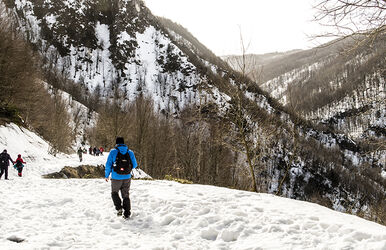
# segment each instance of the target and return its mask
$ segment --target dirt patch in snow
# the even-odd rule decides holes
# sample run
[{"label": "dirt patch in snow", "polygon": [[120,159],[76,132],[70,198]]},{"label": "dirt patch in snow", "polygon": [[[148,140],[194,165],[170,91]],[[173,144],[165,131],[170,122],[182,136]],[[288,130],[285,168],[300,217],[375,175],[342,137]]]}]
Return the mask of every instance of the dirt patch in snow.
[{"label": "dirt patch in snow", "polygon": [[70,167],[66,166],[59,172],[43,175],[44,178],[53,179],[58,179],[79,178],[103,178],[105,173],[105,169],[104,165],[90,166],[92,165],[82,165],[78,167]]}]

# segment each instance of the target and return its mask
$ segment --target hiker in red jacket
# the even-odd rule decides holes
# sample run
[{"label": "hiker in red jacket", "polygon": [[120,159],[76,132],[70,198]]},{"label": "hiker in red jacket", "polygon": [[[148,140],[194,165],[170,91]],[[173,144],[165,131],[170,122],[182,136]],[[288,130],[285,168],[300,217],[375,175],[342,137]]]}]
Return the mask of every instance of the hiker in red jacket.
[{"label": "hiker in red jacket", "polygon": [[19,154],[18,157],[15,162],[14,168],[17,169],[18,173],[18,176],[21,177],[22,177],[22,172],[24,165],[22,164],[26,164],[21,157],[21,154]]}]

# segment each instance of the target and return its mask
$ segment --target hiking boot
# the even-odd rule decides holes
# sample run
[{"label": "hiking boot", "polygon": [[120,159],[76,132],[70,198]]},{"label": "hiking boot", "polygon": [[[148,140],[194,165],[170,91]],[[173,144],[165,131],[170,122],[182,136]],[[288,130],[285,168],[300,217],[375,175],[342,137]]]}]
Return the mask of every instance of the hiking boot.
[{"label": "hiking boot", "polygon": [[126,210],[124,214],[123,215],[124,220],[125,219],[129,219],[131,214],[131,212],[126,212]]},{"label": "hiking boot", "polygon": [[118,217],[122,216],[123,212],[123,209],[119,209],[118,211],[117,209],[117,216],[120,216]]}]

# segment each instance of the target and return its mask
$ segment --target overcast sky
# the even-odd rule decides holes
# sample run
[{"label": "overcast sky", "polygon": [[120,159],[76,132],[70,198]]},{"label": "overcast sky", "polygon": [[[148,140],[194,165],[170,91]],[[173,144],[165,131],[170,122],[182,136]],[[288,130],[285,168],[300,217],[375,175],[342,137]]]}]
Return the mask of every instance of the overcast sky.
[{"label": "overcast sky", "polygon": [[199,40],[217,55],[241,54],[240,43],[240,28],[246,45],[250,44],[246,53],[253,53],[258,54],[279,51],[286,51],[294,49],[305,49],[310,48],[316,45],[316,41],[310,41],[308,35],[316,33],[320,27],[316,24],[311,22],[313,15],[312,4],[315,0],[219,0],[145,0],[146,4],[155,15],[165,17],[184,26]]}]

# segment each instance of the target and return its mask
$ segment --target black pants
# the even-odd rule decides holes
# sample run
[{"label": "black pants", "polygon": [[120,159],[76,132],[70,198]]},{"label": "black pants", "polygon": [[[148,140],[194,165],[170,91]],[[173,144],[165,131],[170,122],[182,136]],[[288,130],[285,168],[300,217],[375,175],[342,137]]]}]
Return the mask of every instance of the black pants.
[{"label": "black pants", "polygon": [[0,180],[2,176],[3,176],[3,175],[5,171],[5,179],[8,179],[8,166],[2,166],[0,167],[1,169],[0,176]]},{"label": "black pants", "polygon": [[22,177],[22,173],[23,167],[17,167],[18,175],[20,177]]},{"label": "black pants", "polygon": [[[124,214],[126,217],[130,216],[131,212],[131,206],[130,202],[129,193],[131,181],[131,179],[121,180],[116,180],[112,179],[111,181],[112,195],[112,199],[116,210],[124,209]],[[119,191],[121,191],[121,195],[123,200],[123,203],[119,195]]]}]

